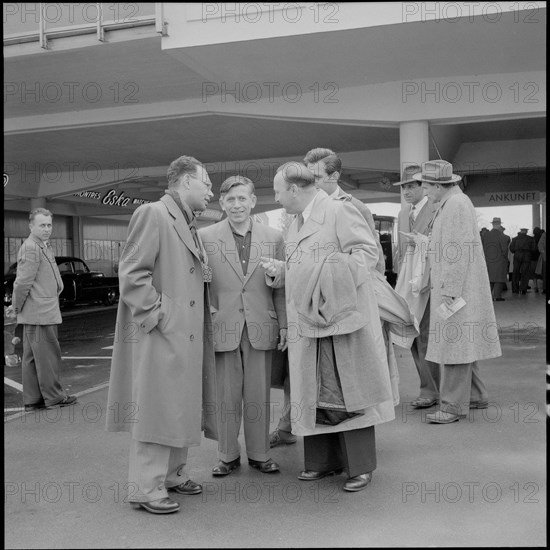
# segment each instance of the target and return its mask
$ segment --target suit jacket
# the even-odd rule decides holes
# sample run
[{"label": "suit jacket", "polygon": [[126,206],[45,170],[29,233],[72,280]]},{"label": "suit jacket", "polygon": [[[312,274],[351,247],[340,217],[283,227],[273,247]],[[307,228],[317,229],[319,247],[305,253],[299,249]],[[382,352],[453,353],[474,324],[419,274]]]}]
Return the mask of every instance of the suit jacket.
[{"label": "suit jacket", "polygon": [[[373,284],[374,270],[379,257],[372,234],[360,212],[348,201],[331,200],[326,193],[320,190],[315,197],[311,214],[298,232],[296,219],[289,227],[285,252],[286,263],[276,263],[279,272],[273,281],[273,285],[284,284],[286,288],[288,325],[288,343],[291,401],[298,409],[300,414],[292,415],[292,432],[298,435],[312,435],[357,429],[392,420],[395,416],[394,401],[385,345],[377,302]],[[363,414],[334,426],[316,424],[316,410],[318,381],[317,372],[317,339],[301,332],[299,315],[299,304],[292,298],[295,294],[294,285],[314,270],[327,255],[332,255],[338,261],[346,262],[357,286],[357,309],[366,322],[365,326],[354,332],[333,337],[334,351],[346,409],[350,411],[360,409]]]},{"label": "suit jacket", "polygon": [[20,247],[17,259],[17,272],[13,288],[12,304],[17,314],[17,322],[21,324],[42,325],[60,324],[62,320],[59,305],[59,295],[63,289],[63,283],[52,249],[46,246],[42,240],[31,234]]},{"label": "suit jacket", "polygon": [[498,282],[505,283],[508,279],[508,251],[510,243],[510,238],[499,229],[493,229],[485,234],[482,238],[483,249],[488,271],[489,280],[492,284]]},{"label": "suit jacket", "polygon": [[199,253],[184,214],[171,196],[165,195],[158,201],[137,207],[130,221],[127,240],[119,265],[120,298],[118,308],[107,407],[107,430],[112,431],[129,431],[135,440],[176,447],[200,445],[202,427],[207,437],[216,439],[215,401],[216,390],[214,350],[210,330],[210,307]]},{"label": "suit jacket", "polygon": [[[411,208],[411,204],[407,204],[402,207],[398,215],[398,231],[408,233],[415,231],[424,235],[429,235],[429,223],[433,218],[437,210],[437,205],[428,200],[419,212],[412,226],[411,225],[409,216]],[[407,244],[414,244],[414,242],[407,239],[398,233],[397,270],[398,274],[401,269],[404,257],[407,251]]]},{"label": "suit jacket", "polygon": [[520,233],[511,240],[510,246],[510,250],[514,255],[514,265],[518,262],[522,262],[531,261],[531,256],[536,247],[534,238],[530,236],[525,234]]},{"label": "suit jacket", "polygon": [[345,193],[338,185],[338,199],[343,200],[348,199],[359,211],[367,223],[378,248],[378,260],[375,269],[384,275],[385,272],[385,258],[380,239],[375,227],[373,216],[369,208],[363,202],[349,194]]},{"label": "suit jacket", "polygon": [[259,350],[271,350],[277,347],[279,327],[287,327],[284,289],[273,289],[266,285],[263,268],[259,264],[261,255],[280,260],[284,258],[284,241],[280,231],[257,222],[252,223],[250,256],[246,275],[243,274],[230,223],[225,219],[211,226],[199,230],[213,274],[210,292],[215,352],[225,352],[234,350],[240,345],[243,328],[246,322],[250,342],[253,348]]}]

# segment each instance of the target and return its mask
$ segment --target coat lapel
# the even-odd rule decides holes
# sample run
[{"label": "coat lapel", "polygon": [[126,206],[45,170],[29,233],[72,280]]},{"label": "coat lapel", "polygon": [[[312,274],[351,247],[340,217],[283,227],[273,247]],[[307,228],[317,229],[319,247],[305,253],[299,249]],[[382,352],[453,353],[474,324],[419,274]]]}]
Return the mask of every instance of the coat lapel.
[{"label": "coat lapel", "polygon": [[313,207],[310,215],[300,230],[296,235],[296,239],[297,243],[319,231],[324,221],[325,213],[324,209],[319,209],[319,205],[323,199],[331,200],[324,192],[322,197],[320,191],[314,199]]},{"label": "coat lapel", "polygon": [[320,191],[315,197],[312,210],[310,215],[300,230],[301,231],[297,231],[297,221],[295,218],[290,227],[288,233],[288,241],[285,246],[287,265],[297,251],[300,242],[319,231],[323,224],[325,216],[325,208],[319,208],[319,206],[324,199],[331,200],[326,193]]},{"label": "coat lapel", "polygon": [[179,207],[169,195],[165,195],[160,199],[165,205],[169,214],[173,220],[173,226],[179,237],[198,260],[201,261],[201,259],[191,232],[184,216]]},{"label": "coat lapel", "polygon": [[247,274],[245,278],[245,285],[259,265],[261,256],[269,256],[274,253],[269,249],[274,243],[263,244],[266,242],[263,237],[264,232],[261,224],[257,222],[253,222],[252,227],[250,256],[248,265]]}]

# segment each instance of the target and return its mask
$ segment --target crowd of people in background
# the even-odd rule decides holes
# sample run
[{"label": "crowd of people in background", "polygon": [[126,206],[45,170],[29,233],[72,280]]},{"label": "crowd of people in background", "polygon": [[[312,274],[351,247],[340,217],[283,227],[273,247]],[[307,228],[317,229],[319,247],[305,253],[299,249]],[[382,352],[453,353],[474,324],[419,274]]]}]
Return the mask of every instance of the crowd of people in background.
[{"label": "crowd of people in background", "polygon": [[494,301],[505,301],[501,294],[509,289],[507,284],[511,282],[512,294],[524,295],[531,290],[537,293],[546,294],[546,232],[537,226],[533,228],[532,235],[528,234],[528,228],[522,228],[514,238],[510,238],[506,233],[499,216],[492,219],[492,229],[482,228],[480,233],[489,276],[491,289]]}]

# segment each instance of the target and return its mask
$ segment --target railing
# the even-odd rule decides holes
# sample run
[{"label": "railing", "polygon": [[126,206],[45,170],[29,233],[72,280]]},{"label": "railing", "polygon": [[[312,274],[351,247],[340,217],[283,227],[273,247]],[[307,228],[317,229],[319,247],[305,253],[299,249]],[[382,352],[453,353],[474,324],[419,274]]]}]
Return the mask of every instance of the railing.
[{"label": "railing", "polygon": [[[149,5],[144,3],[122,4],[91,3],[87,4],[65,4],[65,6],[73,6],[72,11],[68,13],[69,25],[61,26],[51,26],[52,23],[58,23],[61,18],[54,18],[50,12],[52,8],[63,6],[63,4],[38,3],[38,10],[18,13],[7,11],[12,8],[4,6],[4,31],[8,30],[6,24],[12,16],[17,22],[17,15],[21,17],[20,23],[23,28],[28,27],[26,16],[30,13],[34,15],[34,19],[37,24],[37,28],[30,30],[25,30],[10,34],[4,33],[3,45],[6,46],[31,42],[38,42],[43,49],[48,49],[48,40],[52,39],[89,34],[95,34],[99,42],[105,42],[105,32],[137,27],[154,25],[156,32],[162,35],[166,35],[166,24],[164,20],[162,3],[154,3],[154,13],[147,13],[139,15],[140,10],[149,11],[143,7]],[[20,10],[27,9],[28,4],[12,4],[8,6],[20,6]],[[85,21],[84,23],[76,23],[76,20]],[[81,7],[78,13],[78,8],[74,8],[75,5]],[[89,17],[92,10],[93,17]],[[121,7],[126,11],[122,12]]]}]

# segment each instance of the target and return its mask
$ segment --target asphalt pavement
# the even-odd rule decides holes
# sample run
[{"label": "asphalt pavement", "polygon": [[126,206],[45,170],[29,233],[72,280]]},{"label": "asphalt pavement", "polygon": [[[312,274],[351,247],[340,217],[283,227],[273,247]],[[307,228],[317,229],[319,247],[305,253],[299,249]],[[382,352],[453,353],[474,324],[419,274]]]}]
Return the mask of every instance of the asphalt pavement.
[{"label": "asphalt pavement", "polygon": [[[225,478],[212,478],[211,469],[217,460],[216,443],[208,440],[190,450],[188,467],[192,479],[203,484],[202,495],[173,497],[182,504],[179,513],[159,517],[131,507],[126,500],[129,435],[105,432],[106,415],[123,414],[131,418],[132,410],[106,410],[107,386],[80,390],[78,405],[62,409],[8,415],[5,422],[5,548],[120,548],[353,547],[546,546],[546,349],[545,296],[534,294],[510,297],[495,305],[504,357],[480,363],[481,373],[489,390],[490,407],[485,410],[471,410],[467,418],[447,426],[426,423],[426,412],[412,409],[409,404],[417,395],[418,378],[409,352],[396,347],[400,376],[401,403],[396,407],[396,420],[376,427],[378,465],[371,484],[359,493],[342,492],[345,476],[333,476],[314,483],[296,479],[303,466],[303,439],[291,446],[273,448],[271,457],[281,466],[281,473],[263,474],[248,467],[244,451],[241,469]],[[282,390],[272,390],[275,427],[282,404]]]}]

